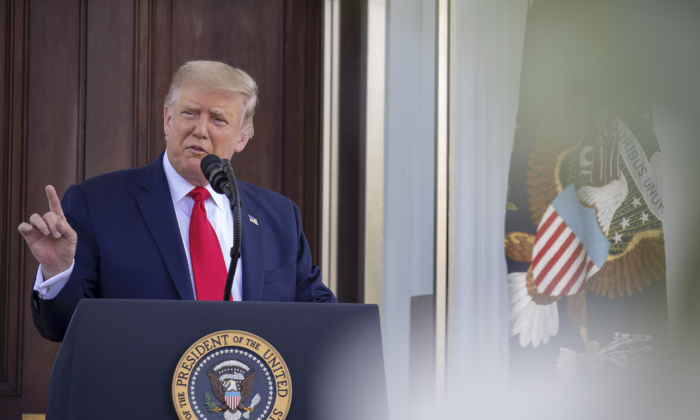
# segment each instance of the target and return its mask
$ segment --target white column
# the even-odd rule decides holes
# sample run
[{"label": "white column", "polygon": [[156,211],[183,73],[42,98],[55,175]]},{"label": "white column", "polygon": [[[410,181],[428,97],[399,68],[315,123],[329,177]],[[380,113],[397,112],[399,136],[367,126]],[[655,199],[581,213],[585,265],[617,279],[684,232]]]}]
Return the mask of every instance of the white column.
[{"label": "white column", "polygon": [[[426,360],[424,366],[409,366],[410,313],[412,296],[433,294],[435,142],[435,118],[436,0],[389,0],[387,11],[385,145],[384,247],[382,327],[388,391],[391,419],[413,418],[419,411],[430,417],[430,411],[417,410],[409,399],[409,383],[412,370],[432,369],[431,360]],[[424,384],[426,396],[432,391],[432,384]]]},{"label": "white column", "polygon": [[451,11],[454,28],[450,41],[452,57],[451,73],[451,123],[454,145],[452,191],[454,218],[451,222],[455,246],[451,249],[448,309],[448,391],[462,403],[467,403],[481,393],[491,391],[503,392],[507,388],[508,374],[508,302],[507,279],[503,244],[507,182],[519,95],[519,83],[528,0],[452,0]]}]

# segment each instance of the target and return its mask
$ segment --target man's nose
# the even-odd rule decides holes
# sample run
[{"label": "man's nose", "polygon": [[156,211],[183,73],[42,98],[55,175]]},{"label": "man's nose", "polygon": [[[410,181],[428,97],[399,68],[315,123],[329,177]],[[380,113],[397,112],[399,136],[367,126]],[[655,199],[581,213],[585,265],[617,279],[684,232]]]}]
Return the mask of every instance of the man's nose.
[{"label": "man's nose", "polygon": [[208,119],[201,115],[200,116],[197,120],[197,125],[196,123],[195,129],[193,133],[197,138],[207,138],[208,136],[207,124],[207,120]]}]

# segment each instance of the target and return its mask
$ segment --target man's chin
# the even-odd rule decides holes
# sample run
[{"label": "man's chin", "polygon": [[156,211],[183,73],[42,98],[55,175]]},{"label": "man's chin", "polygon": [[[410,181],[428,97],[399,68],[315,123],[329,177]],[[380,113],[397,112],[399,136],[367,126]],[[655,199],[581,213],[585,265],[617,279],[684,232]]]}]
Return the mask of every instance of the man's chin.
[{"label": "man's chin", "polygon": [[176,170],[182,177],[190,183],[196,186],[206,186],[208,183],[201,170],[200,166],[201,158],[198,159],[194,158],[189,158],[185,167],[182,174],[181,172]]}]

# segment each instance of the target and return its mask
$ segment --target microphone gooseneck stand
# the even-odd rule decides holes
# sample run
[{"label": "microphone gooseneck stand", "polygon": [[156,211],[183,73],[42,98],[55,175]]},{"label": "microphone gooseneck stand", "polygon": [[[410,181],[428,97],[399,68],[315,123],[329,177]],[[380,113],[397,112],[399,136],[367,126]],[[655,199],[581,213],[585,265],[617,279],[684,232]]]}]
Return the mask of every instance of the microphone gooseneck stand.
[{"label": "microphone gooseneck stand", "polygon": [[231,260],[226,281],[223,299],[225,301],[229,301],[231,297],[231,292],[233,281],[240,256],[240,251],[242,232],[241,206],[239,193],[232,167],[228,159],[221,159],[215,155],[211,154],[204,157],[200,164],[201,169],[205,177],[210,183],[215,192],[220,194],[224,194],[229,198],[234,217],[234,241],[230,252]]},{"label": "microphone gooseneck stand", "polygon": [[228,192],[225,194],[229,197],[234,217],[234,242],[230,252],[231,260],[229,268],[225,287],[223,301],[229,301],[231,297],[231,292],[233,281],[237,266],[237,263],[240,257],[240,252],[242,232],[242,225],[241,206],[239,193],[232,167],[228,159],[222,159],[223,169],[228,181]]}]

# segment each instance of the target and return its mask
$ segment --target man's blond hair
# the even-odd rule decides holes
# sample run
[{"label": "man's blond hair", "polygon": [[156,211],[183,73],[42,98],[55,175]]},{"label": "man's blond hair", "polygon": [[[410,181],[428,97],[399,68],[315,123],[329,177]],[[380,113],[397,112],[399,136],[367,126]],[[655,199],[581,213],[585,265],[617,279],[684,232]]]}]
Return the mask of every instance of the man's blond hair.
[{"label": "man's blond hair", "polygon": [[205,88],[232,94],[239,94],[244,97],[245,105],[245,112],[241,123],[240,132],[250,137],[254,135],[253,118],[258,101],[257,97],[258,88],[254,80],[245,72],[221,62],[199,60],[201,61],[190,61],[182,65],[174,74],[164,102],[164,108],[171,108],[178,100],[181,87],[186,84],[191,84]]}]

